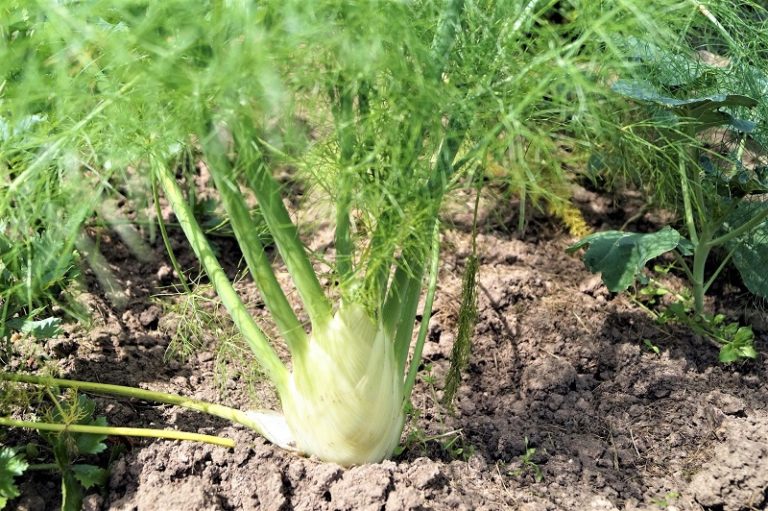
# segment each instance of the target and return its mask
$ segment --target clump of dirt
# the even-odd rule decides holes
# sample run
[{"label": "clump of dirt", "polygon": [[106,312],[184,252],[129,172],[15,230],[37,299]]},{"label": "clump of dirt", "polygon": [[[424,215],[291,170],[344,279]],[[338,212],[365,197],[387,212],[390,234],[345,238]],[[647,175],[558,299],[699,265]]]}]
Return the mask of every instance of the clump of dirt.
[{"label": "clump of dirt", "polygon": [[[89,495],[89,509],[130,510],[406,510],[435,509],[555,511],[560,510],[721,509],[726,511],[766,507],[768,492],[768,370],[765,331],[757,331],[758,361],[719,366],[715,350],[686,331],[660,327],[623,297],[610,294],[579,260],[563,252],[573,240],[550,224],[547,238],[522,240],[497,230],[478,236],[480,256],[478,319],[469,369],[459,390],[453,414],[438,405],[455,333],[464,264],[470,250],[470,235],[460,224],[445,234],[437,298],[420,379],[412,401],[418,413],[407,425],[404,452],[391,461],[348,469],[282,452],[247,430],[172,407],[98,399],[111,424],[164,426],[227,436],[238,441],[235,449],[166,441],[132,441],[112,465],[107,493]],[[168,280],[168,270],[162,271],[162,247],[157,247],[157,265],[138,265],[127,257],[115,266],[120,278],[133,282],[127,310],[115,311],[94,295],[104,313],[97,327],[68,335],[77,348],[57,351],[65,376],[170,391],[244,408],[275,405],[267,387],[258,387],[259,403],[238,380],[225,385],[223,398],[215,377],[215,355],[209,348],[186,361],[162,361],[169,339],[162,327],[162,309],[148,299]],[[42,478],[27,479],[24,498],[53,491]],[[247,297],[257,296],[248,282],[239,283]],[[257,298],[249,302],[261,315]]]}]

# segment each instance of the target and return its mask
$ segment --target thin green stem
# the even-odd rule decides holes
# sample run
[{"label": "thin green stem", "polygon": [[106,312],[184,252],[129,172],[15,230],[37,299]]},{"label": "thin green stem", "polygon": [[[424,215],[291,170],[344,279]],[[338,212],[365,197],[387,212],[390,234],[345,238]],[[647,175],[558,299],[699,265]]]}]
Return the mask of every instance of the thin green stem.
[{"label": "thin green stem", "polygon": [[673,254],[677,262],[683,270],[686,275],[689,279],[689,280],[693,280],[693,275],[689,265],[687,263],[683,256],[678,251],[672,251]]},{"label": "thin green stem", "polygon": [[404,404],[409,403],[412,392],[420,365],[424,346],[428,332],[435,294],[436,294],[439,266],[440,245],[439,230],[439,223],[436,221],[433,231],[433,236],[431,252],[431,258],[429,274],[429,279],[425,301],[422,313],[422,318],[418,334],[406,379],[404,387]]},{"label": "thin green stem", "polygon": [[261,330],[247,310],[218,261],[202,230],[185,200],[181,190],[172,174],[163,163],[153,158],[153,168],[164,191],[185,234],[222,302],[230,314],[234,323],[248,344],[270,380],[281,394],[286,387],[288,376],[288,372]]},{"label": "thin green stem", "polygon": [[43,464],[32,464],[27,467],[26,471],[59,471],[59,466],[55,463],[45,463]]},{"label": "thin green stem", "polygon": [[329,91],[332,103],[332,110],[336,132],[340,150],[340,173],[338,183],[338,195],[336,203],[336,222],[335,233],[336,267],[341,283],[347,281],[352,275],[353,246],[350,235],[350,209],[352,195],[351,184],[349,176],[349,167],[353,162],[355,139],[353,129],[354,124],[353,93],[338,82]]},{"label": "thin green stem", "polygon": [[748,221],[727,233],[709,241],[708,244],[709,247],[714,247],[722,245],[734,239],[747,233],[761,224],[768,219],[768,208],[761,211]]},{"label": "thin green stem", "polygon": [[157,220],[164,246],[169,257],[173,268],[177,274],[183,289],[186,294],[192,294],[192,291],[172,248],[163,217],[159,199],[159,195],[157,187],[157,177],[152,172],[151,181],[151,185],[155,210]]},{"label": "thin green stem", "polygon": [[253,220],[236,181],[232,178],[233,172],[226,155],[225,148],[215,130],[202,142],[209,165],[209,169],[218,190],[250,272],[258,286],[265,304],[287,344],[292,354],[297,354],[306,348],[307,336],[295,313],[276,278],[270,261],[259,238],[257,230],[253,227]]},{"label": "thin green stem", "polygon": [[704,293],[706,293],[710,287],[725,267],[730,260],[733,254],[733,251],[730,251],[723,259],[718,266],[718,268],[714,271],[710,277],[704,285]]},{"label": "thin green stem", "polygon": [[226,406],[193,399],[178,395],[125,386],[99,383],[15,373],[0,372],[0,381],[7,381],[52,387],[72,388],[81,391],[107,395],[111,395],[173,405],[225,419],[248,427],[269,438],[261,424],[254,420],[254,414]]},{"label": "thin green stem", "polygon": [[336,270],[339,276],[339,280],[342,285],[352,277],[353,270],[352,266],[354,246],[352,242],[350,228],[350,209],[352,196],[351,191],[351,184],[347,174],[348,170],[345,168],[341,171],[339,187],[339,194],[336,203],[336,217],[335,238],[336,260]]},{"label": "thin green stem", "polygon": [[689,181],[686,169],[685,160],[682,151],[678,158],[678,169],[681,185],[681,190],[683,198],[685,221],[691,242],[695,245],[699,245],[699,238],[694,220],[692,204],[691,203]]},{"label": "thin green stem", "polygon": [[0,417],[0,426],[25,428],[43,431],[64,432],[94,434],[114,436],[128,436],[194,441],[207,443],[230,448],[235,447],[235,442],[231,439],[209,435],[170,430],[105,426],[97,426],[77,424],[62,424],[16,420],[5,417]]},{"label": "thin green stem", "polygon": [[242,142],[238,147],[248,154],[250,163],[245,172],[249,186],[256,196],[264,218],[277,246],[278,250],[290,273],[311,322],[313,330],[322,330],[331,318],[332,307],[315,273],[305,247],[299,238],[298,231],[285,206],[280,191],[280,186],[271,174],[260,150],[252,140]]}]

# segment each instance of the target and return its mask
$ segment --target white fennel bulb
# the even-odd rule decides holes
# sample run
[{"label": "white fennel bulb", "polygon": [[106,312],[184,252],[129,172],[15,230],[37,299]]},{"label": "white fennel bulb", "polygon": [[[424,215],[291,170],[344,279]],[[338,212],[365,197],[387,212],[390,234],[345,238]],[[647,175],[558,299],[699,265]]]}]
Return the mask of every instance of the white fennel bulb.
[{"label": "white fennel bulb", "polygon": [[378,462],[391,455],[399,443],[404,422],[403,399],[403,380],[395,359],[392,339],[385,334],[383,328],[372,321],[361,305],[343,305],[323,330],[313,332],[305,352],[295,358],[287,389],[282,395],[283,413],[299,450],[310,455],[345,466]]}]

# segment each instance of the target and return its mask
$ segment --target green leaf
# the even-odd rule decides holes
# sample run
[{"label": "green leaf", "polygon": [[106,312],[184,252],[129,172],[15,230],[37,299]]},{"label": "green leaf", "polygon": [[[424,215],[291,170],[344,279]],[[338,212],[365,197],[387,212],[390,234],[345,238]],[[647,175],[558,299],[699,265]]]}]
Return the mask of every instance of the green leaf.
[{"label": "green leaf", "polygon": [[[79,433],[47,433],[43,435],[56,449],[60,448],[61,463],[68,464],[71,457],[86,454],[96,454],[103,451],[108,447],[103,442],[108,436],[101,434]],[[94,419],[95,402],[84,395],[79,395],[76,404],[66,400],[61,402],[61,409],[65,411],[66,417],[62,417],[57,408],[53,415],[53,420],[59,422],[71,421],[70,415],[78,417],[76,424],[86,425],[107,426],[106,418],[102,416]],[[75,450],[71,451],[73,445]]]},{"label": "green leaf", "polygon": [[745,358],[754,359],[758,356],[753,344],[754,334],[751,327],[741,326],[736,331],[732,338],[728,343],[723,345],[719,354],[719,360],[723,363],[729,363]]},{"label": "green leaf", "polygon": [[645,103],[649,103],[675,110],[678,114],[692,114],[699,113],[699,116],[687,115],[685,117],[698,117],[707,111],[713,111],[719,108],[728,106],[732,107],[736,106],[751,107],[757,106],[758,102],[754,99],[744,95],[736,94],[717,94],[693,98],[679,99],[666,95],[661,92],[649,82],[643,81],[618,80],[612,85],[612,90],[628,98]]},{"label": "green leaf", "polygon": [[724,107],[744,107],[751,108],[757,106],[758,102],[751,97],[739,94],[718,94],[680,99],[666,94],[660,91],[650,82],[639,80],[617,80],[612,87],[612,90],[632,100],[660,107],[684,119],[690,119],[696,122],[698,130],[710,127],[729,125],[738,131],[744,133],[752,132],[756,128],[756,124],[751,121],[737,118],[727,112],[719,110]]},{"label": "green leaf", "polygon": [[648,261],[678,247],[682,237],[677,231],[669,227],[666,227],[655,233],[644,234],[613,231],[602,232],[593,234],[568,247],[567,252],[572,253],[584,246],[588,246],[583,258],[584,263],[592,273],[601,273],[603,282],[611,292],[619,292],[625,290],[633,283]]},{"label": "green leaf", "polygon": [[[77,449],[80,454],[96,454],[104,451],[107,447],[103,441],[107,438],[107,435],[99,434],[85,434],[84,433],[74,435],[76,442]],[[95,419],[96,420],[79,421],[80,424],[94,425],[99,426],[108,426],[106,418],[102,416]]]},{"label": "green leaf", "polygon": [[106,481],[108,474],[107,470],[97,466],[88,464],[76,464],[71,467],[75,478],[86,490],[96,485],[102,486]]},{"label": "green leaf", "polygon": [[23,455],[18,454],[16,449],[8,447],[2,447],[0,450],[0,509],[4,508],[9,500],[12,500],[20,495],[19,491],[14,481],[15,477],[21,476],[28,467],[27,463],[24,459]]},{"label": "green leaf", "polygon": [[21,333],[31,334],[38,339],[49,339],[59,334],[60,332],[61,319],[59,318],[50,317],[41,320],[31,321],[26,321],[21,325]]},{"label": "green leaf", "polygon": [[[733,252],[732,261],[739,272],[744,283],[751,293],[768,299],[768,272],[765,271],[768,266],[768,218],[757,227],[727,243],[727,249]],[[761,214],[768,208],[768,203],[761,201],[742,201],[728,218],[724,225],[727,231],[733,230],[748,221],[756,215]]]}]

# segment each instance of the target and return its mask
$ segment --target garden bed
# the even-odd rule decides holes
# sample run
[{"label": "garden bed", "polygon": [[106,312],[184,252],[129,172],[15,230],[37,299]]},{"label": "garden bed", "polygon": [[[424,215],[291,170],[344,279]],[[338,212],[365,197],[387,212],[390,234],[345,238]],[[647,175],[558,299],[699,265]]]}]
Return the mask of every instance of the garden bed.
[{"label": "garden bed", "polygon": [[[237,440],[236,449],[168,441],[116,442],[107,491],[86,496],[86,509],[134,510],[204,510],[217,509],[314,510],[519,509],[523,510],[700,509],[761,509],[768,504],[768,375],[765,323],[755,322],[758,361],[722,366],[714,348],[682,329],[662,329],[624,295],[611,295],[578,259],[563,252],[575,240],[548,221],[530,223],[525,239],[500,229],[479,234],[479,312],[469,370],[458,392],[454,414],[438,404],[455,332],[464,267],[472,238],[458,213],[453,228],[445,232],[438,291],[421,373],[412,401],[419,414],[406,427],[404,451],[392,461],[346,469],[282,452],[246,429],[169,406],[99,398],[100,410],[111,424],[175,428],[227,436]],[[106,236],[101,245],[130,301],[126,310],[114,310],[95,288],[84,296],[96,313],[92,330],[72,326],[68,333],[47,342],[46,350],[57,359],[64,377],[169,391],[239,407],[275,407],[275,400],[267,385],[242,378],[220,386],[215,376],[218,361],[211,345],[186,360],[163,360],[169,341],[161,299],[151,300],[173,281],[162,247],[156,247],[156,264],[139,264],[116,239]],[[59,484],[53,477],[25,477],[17,509],[56,509]],[[586,217],[622,219],[625,211],[610,209],[610,202],[583,191]],[[218,248],[232,266],[239,257],[226,240]],[[734,292],[715,298],[714,307],[738,301]],[[186,268],[194,265],[191,253],[180,254]],[[248,282],[239,283],[247,296],[256,297]]]}]

